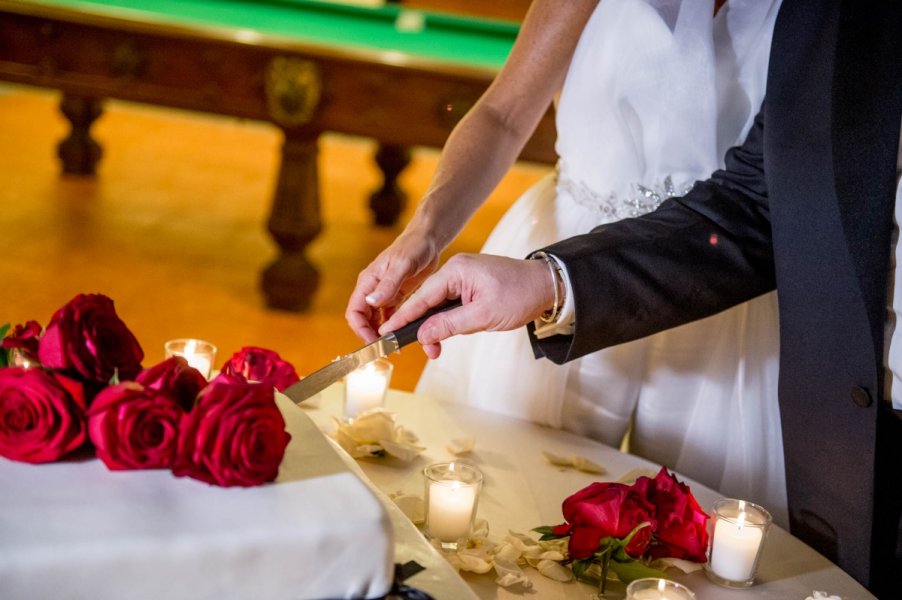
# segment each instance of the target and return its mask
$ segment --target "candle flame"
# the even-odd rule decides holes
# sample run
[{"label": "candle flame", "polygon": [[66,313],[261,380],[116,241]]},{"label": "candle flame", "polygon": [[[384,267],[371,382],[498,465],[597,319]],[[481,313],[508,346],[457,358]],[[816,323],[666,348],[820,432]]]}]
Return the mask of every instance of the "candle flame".
[{"label": "candle flame", "polygon": [[659,579],[657,587],[659,592],[663,593],[665,590],[665,580],[663,579]]},{"label": "candle flame", "polygon": [[742,530],[745,524],[746,518],[746,500],[738,500],[738,507],[739,513],[737,523],[738,529]]},{"label": "candle flame", "polygon": [[186,344],[183,352],[187,355],[194,354],[196,351],[197,343],[195,339],[191,339],[186,342]]}]

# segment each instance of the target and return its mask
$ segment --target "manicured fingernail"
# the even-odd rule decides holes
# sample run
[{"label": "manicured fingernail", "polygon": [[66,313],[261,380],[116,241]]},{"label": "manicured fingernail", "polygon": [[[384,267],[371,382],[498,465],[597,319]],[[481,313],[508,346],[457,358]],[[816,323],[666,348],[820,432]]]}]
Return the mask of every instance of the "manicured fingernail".
[{"label": "manicured fingernail", "polygon": [[366,302],[371,305],[375,305],[378,301],[382,299],[382,292],[374,292],[364,297]]}]

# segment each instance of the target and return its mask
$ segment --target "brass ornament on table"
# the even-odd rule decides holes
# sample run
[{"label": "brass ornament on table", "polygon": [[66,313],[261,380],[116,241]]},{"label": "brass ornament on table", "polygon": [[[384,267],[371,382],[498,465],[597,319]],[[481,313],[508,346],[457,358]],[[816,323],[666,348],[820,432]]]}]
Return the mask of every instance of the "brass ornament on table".
[{"label": "brass ornament on table", "polygon": [[264,84],[269,114],[276,123],[285,126],[300,126],[309,123],[313,118],[320,101],[322,93],[322,79],[319,67],[313,61],[292,57],[276,56],[267,65]]}]

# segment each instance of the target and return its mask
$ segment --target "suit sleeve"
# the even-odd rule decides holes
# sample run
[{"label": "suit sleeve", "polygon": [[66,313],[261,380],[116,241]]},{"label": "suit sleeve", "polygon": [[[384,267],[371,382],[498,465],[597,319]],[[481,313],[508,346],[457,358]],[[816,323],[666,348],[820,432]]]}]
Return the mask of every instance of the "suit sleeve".
[{"label": "suit sleeve", "polygon": [[531,344],[537,357],[544,356],[559,364],[609,346],[627,342],[711,315],[771,290],[775,287],[773,256],[764,163],[764,111],[758,114],[744,143],[726,153],[725,169],[715,172],[709,180],[697,183],[687,195],[664,202],[656,211],[640,217],[600,226],[589,233],[558,242],[542,249],[565,263],[572,287],[576,321],[573,335],[561,335],[537,340],[529,327]]}]

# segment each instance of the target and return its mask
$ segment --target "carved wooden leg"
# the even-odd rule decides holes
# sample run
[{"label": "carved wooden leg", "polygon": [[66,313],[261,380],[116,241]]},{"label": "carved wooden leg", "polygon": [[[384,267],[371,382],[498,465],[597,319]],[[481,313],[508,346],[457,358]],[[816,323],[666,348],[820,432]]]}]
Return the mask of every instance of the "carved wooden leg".
[{"label": "carved wooden leg", "polygon": [[319,273],[305,255],[305,248],[321,231],[317,165],[317,134],[290,134],[286,132],[272,209],[268,224],[268,229],[279,248],[280,254],[262,273],[262,288],[269,306],[284,310],[299,311],[307,308],[318,285]]},{"label": "carved wooden leg", "polygon": [[95,98],[69,95],[65,94],[61,102],[61,111],[71,123],[71,129],[69,135],[58,144],[57,152],[62,162],[64,174],[85,175],[95,175],[95,168],[102,155],[102,150],[99,144],[91,137],[90,130],[91,124],[102,114],[102,100]]},{"label": "carved wooden leg", "polygon": [[383,173],[383,184],[380,189],[373,193],[370,197],[369,205],[373,212],[375,224],[381,226],[390,226],[395,224],[403,209],[406,201],[406,195],[397,184],[397,179],[402,170],[410,163],[411,157],[409,149],[403,146],[391,144],[381,144],[375,156],[375,161]]}]

